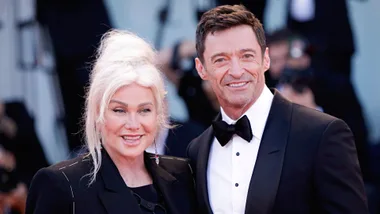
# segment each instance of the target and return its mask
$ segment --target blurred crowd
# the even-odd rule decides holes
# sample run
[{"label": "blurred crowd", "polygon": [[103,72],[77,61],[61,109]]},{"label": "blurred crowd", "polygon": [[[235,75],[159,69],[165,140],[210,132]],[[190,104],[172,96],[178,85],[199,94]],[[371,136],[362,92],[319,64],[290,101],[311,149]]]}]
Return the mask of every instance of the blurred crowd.
[{"label": "blurred crowd", "polygon": [[[268,32],[267,39],[271,61],[270,70],[266,72],[266,83],[268,87],[275,88],[291,101],[327,113],[344,120],[353,131],[360,164],[367,189],[369,204],[372,214],[380,214],[380,174],[375,162],[379,157],[379,148],[369,142],[367,127],[361,104],[351,81],[352,67],[352,57],[355,52],[355,42],[348,14],[346,0],[311,0],[307,1],[291,0],[288,4],[287,27]],[[89,79],[89,69],[102,34],[113,27],[103,0],[72,0],[58,1],[36,0],[36,21],[50,38],[63,106],[65,113],[62,119],[65,127],[69,151],[74,155],[82,150],[81,120],[84,103],[84,96]],[[208,82],[200,79],[194,67],[194,59],[196,55],[195,40],[177,40],[173,46],[159,49],[157,62],[169,82],[174,85],[179,96],[184,101],[189,116],[189,120],[183,121],[172,118],[171,123],[178,125],[173,130],[163,129],[158,140],[159,153],[185,157],[187,144],[206,129],[220,110],[219,104]],[[48,162],[35,128],[33,115],[30,114],[22,101],[12,102],[0,101],[0,208],[5,213],[23,213],[29,183],[37,170],[50,164]],[[267,0],[240,1],[230,0],[218,0],[214,5],[242,3],[256,15],[259,19],[263,20]]]}]

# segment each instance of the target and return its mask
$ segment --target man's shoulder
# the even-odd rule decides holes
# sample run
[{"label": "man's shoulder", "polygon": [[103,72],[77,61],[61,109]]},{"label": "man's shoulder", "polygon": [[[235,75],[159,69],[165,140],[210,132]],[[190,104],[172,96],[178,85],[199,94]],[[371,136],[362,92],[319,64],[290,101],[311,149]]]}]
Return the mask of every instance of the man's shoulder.
[{"label": "man's shoulder", "polygon": [[210,140],[210,137],[212,137],[212,126],[210,126],[199,135],[190,142],[187,149],[188,157],[190,152],[191,153],[197,152],[200,146]]},{"label": "man's shoulder", "polygon": [[270,115],[274,113],[276,114],[276,118],[280,117],[280,119],[287,118],[291,117],[292,122],[292,126],[295,125],[302,125],[307,124],[307,127],[314,126],[327,125],[330,123],[339,119],[315,109],[307,107],[294,103],[293,103],[281,95],[282,94],[275,89],[273,101],[271,106]]},{"label": "man's shoulder", "polygon": [[[317,110],[302,106],[301,105],[293,104],[292,117],[291,115],[290,126],[291,133],[296,134],[300,140],[302,136],[307,136],[311,137],[316,138],[332,134],[328,130],[336,130],[334,129],[341,130],[350,131],[349,127],[343,120]],[[336,132],[333,134],[337,134]]]},{"label": "man's shoulder", "polygon": [[310,125],[327,125],[334,121],[339,120],[338,118],[322,112],[318,110],[306,107],[301,105],[295,104],[293,104],[293,114],[292,112],[293,121],[304,123],[306,123]]}]

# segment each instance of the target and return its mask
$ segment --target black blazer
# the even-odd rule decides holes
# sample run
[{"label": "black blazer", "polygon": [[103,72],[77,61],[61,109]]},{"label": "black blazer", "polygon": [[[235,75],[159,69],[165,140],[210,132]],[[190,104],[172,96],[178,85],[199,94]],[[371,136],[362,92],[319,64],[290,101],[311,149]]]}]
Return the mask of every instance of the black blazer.
[{"label": "black blazer", "polygon": [[[26,209],[26,214],[116,214],[124,213],[129,214],[138,214],[142,213],[135,198],[129,189],[125,184],[116,167],[107,153],[103,149],[102,160],[102,164],[96,180],[92,185],[88,187],[89,176],[84,176],[89,173],[93,165],[89,155],[81,156],[40,170],[33,179],[27,200]],[[153,182],[162,194],[164,199],[168,214],[195,214],[196,204],[194,186],[194,182],[191,169],[187,160],[168,156],[160,156],[160,164],[156,165],[153,154],[145,153],[145,164],[153,179]]]},{"label": "black blazer", "polygon": [[[351,214],[363,214],[368,213],[365,193],[352,134],[346,124],[341,120],[315,110],[291,103],[281,96],[279,92],[275,90],[274,97],[261,142],[254,170],[251,179],[247,197],[245,214],[301,214],[318,213]],[[197,197],[199,205],[199,213],[212,213],[208,197],[207,180],[207,170],[210,147],[214,137],[211,125],[205,132],[191,142],[187,151],[193,167],[197,185]]]}]

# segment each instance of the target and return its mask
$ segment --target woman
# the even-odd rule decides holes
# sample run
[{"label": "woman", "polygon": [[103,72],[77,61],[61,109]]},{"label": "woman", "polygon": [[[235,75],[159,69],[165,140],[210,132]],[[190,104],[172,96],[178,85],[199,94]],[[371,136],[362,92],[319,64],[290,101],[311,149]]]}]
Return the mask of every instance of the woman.
[{"label": "woman", "polygon": [[70,213],[77,214],[118,214],[122,213],[135,214],[155,213],[160,214],[184,214],[196,213],[194,186],[191,170],[187,160],[172,157],[162,156],[146,153],[145,149],[154,143],[156,135],[161,127],[168,126],[164,108],[164,100],[165,92],[162,76],[153,63],[155,59],[155,54],[150,45],[132,33],[113,30],[104,36],[98,52],[98,56],[91,75],[91,82],[87,96],[85,118],[86,145],[89,153],[85,155],[40,170],[33,179],[27,201],[26,214],[66,214]]}]

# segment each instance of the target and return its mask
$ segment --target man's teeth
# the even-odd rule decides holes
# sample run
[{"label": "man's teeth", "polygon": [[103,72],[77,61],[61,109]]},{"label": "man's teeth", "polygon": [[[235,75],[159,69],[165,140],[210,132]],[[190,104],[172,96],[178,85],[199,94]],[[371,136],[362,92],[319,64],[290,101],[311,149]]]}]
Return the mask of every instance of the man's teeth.
[{"label": "man's teeth", "polygon": [[130,136],[123,136],[123,139],[126,140],[137,140],[141,138],[141,136],[132,136],[134,137]]},{"label": "man's teeth", "polygon": [[240,87],[246,84],[246,82],[241,82],[243,83],[235,83],[229,84],[229,86],[234,87]]}]

